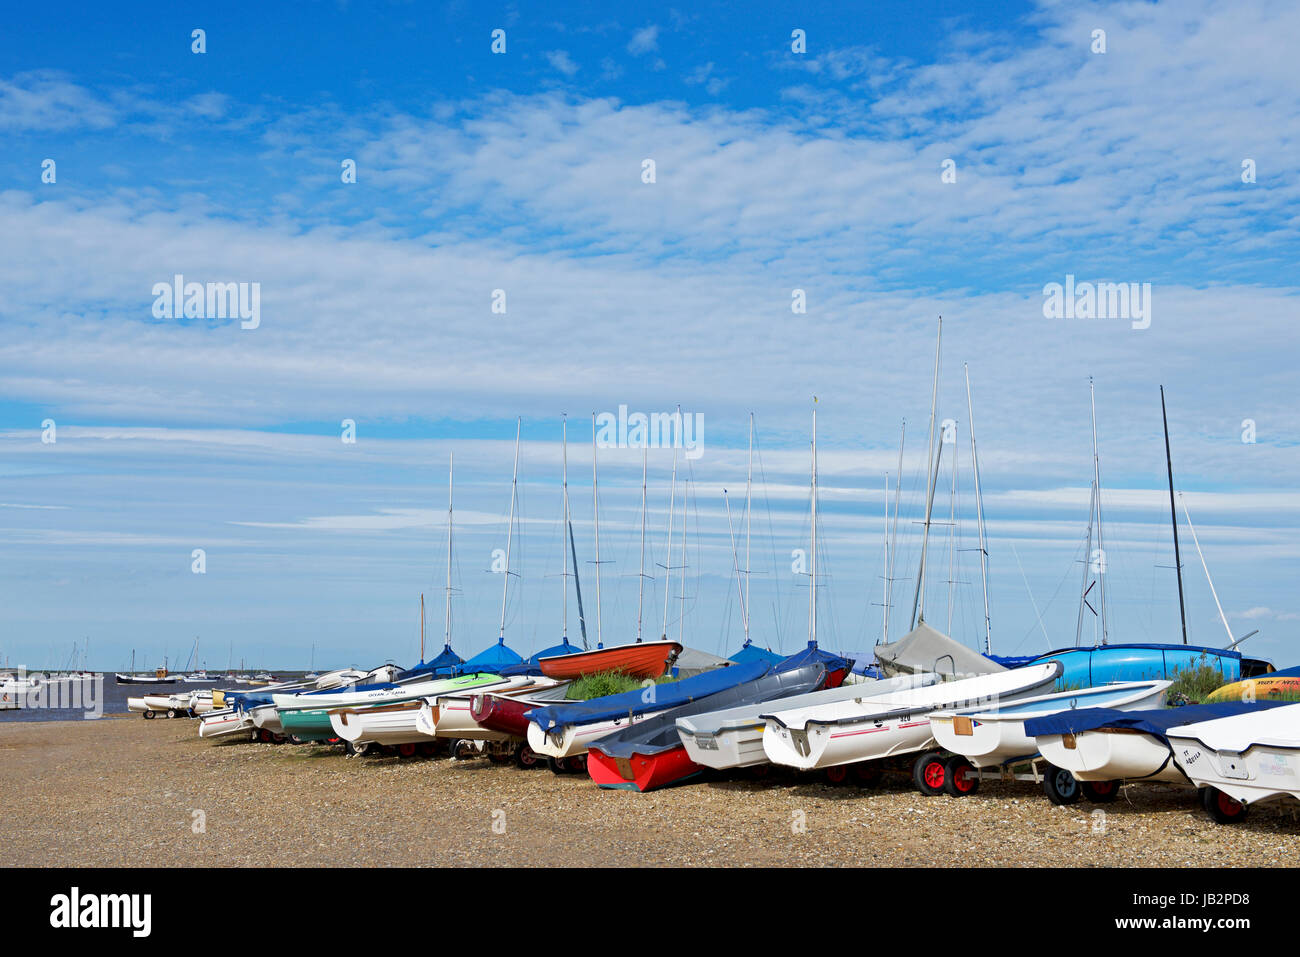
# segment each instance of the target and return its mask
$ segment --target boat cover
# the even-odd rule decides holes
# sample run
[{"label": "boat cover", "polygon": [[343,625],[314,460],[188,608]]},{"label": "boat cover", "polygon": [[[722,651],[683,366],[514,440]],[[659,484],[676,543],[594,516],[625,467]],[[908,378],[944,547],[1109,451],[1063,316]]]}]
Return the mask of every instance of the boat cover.
[{"label": "boat cover", "polygon": [[442,652],[428,664],[430,675],[454,676],[465,661],[451,649],[449,644],[445,644]]},{"label": "boat cover", "polygon": [[529,710],[523,717],[536,723],[545,731],[567,724],[583,724],[674,708],[755,679],[772,669],[767,663],[753,662],[715,670],[674,682],[665,683],[581,702],[571,702]]},{"label": "boat cover", "polygon": [[650,756],[681,747],[683,743],[675,725],[678,718],[744,706],[816,691],[822,687],[829,672],[823,662],[811,662],[797,668],[783,671],[771,671],[759,677],[696,700],[634,724],[592,743],[591,748],[613,758],[630,758],[635,754]]},{"label": "boat cover", "polygon": [[1261,713],[1238,720],[1196,723],[1170,730],[1170,737],[1196,740],[1206,747],[1221,752],[1244,753],[1256,746],[1300,751],[1300,704],[1289,702],[1274,702],[1285,705],[1285,709],[1269,716]]},{"label": "boat cover", "polygon": [[760,661],[775,664],[784,659],[781,655],[768,649],[753,645],[752,639],[747,639],[740,649],[729,659],[736,663],[747,663],[755,661]]},{"label": "boat cover", "polygon": [[1103,728],[1124,728],[1151,734],[1163,739],[1170,728],[1237,715],[1280,705],[1285,702],[1231,702],[1158,709],[1123,711],[1107,708],[1086,708],[1027,719],[1024,724],[1026,734],[1033,737],[1060,734],[1075,734]]},{"label": "boat cover", "polygon": [[523,660],[519,654],[504,644],[503,638],[496,643],[463,663],[460,669],[465,672],[474,672],[478,671],[496,673],[500,673],[501,669],[520,664]]},{"label": "boat cover", "polygon": [[1065,668],[1059,683],[1087,687],[1116,682],[1151,680],[1175,680],[1179,673],[1198,668],[1204,665],[1219,671],[1225,683],[1237,681],[1241,676],[1242,660],[1239,651],[1201,646],[1152,643],[1122,643],[1059,649],[1040,656],[1035,661],[1059,660]]},{"label": "boat cover", "polygon": [[686,678],[708,671],[730,666],[733,662],[728,659],[692,648],[683,647],[681,652],[676,657],[672,671],[675,677]]},{"label": "boat cover", "polygon": [[882,643],[875,646],[876,657],[886,674],[893,675],[930,672],[965,677],[995,673],[1009,669],[931,627],[923,621],[907,635],[893,643]]},{"label": "boat cover", "polygon": [[809,642],[804,649],[782,660],[774,668],[779,671],[794,670],[807,664],[820,662],[824,664],[829,674],[840,670],[846,673],[852,668],[853,661],[825,651],[819,648],[815,642]]}]

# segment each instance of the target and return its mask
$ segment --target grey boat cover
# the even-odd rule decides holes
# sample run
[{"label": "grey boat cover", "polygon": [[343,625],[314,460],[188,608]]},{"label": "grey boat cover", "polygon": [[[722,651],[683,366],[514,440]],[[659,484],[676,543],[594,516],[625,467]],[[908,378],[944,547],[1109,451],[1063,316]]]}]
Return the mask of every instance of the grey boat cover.
[{"label": "grey boat cover", "polygon": [[1260,701],[1256,702],[1228,702],[1126,712],[1108,708],[1090,708],[1066,711],[1029,719],[1024,722],[1026,734],[1033,737],[1060,734],[1076,734],[1104,728],[1128,729],[1146,733],[1164,740],[1169,729],[1276,707],[1287,703],[1278,701]]},{"label": "grey boat cover", "polygon": [[758,678],[683,705],[637,723],[592,742],[588,748],[614,758],[630,759],[635,754],[649,756],[669,751],[683,745],[675,723],[678,718],[804,694],[820,689],[827,677],[827,665],[819,661],[781,672],[774,671]]},{"label": "grey boat cover", "polygon": [[889,676],[933,672],[946,676],[968,677],[1007,671],[1003,666],[931,627],[923,621],[897,642],[876,644],[875,653],[883,671]]},{"label": "grey boat cover", "polygon": [[674,668],[679,678],[687,678],[708,671],[736,664],[729,659],[688,647],[684,647],[675,660]]}]

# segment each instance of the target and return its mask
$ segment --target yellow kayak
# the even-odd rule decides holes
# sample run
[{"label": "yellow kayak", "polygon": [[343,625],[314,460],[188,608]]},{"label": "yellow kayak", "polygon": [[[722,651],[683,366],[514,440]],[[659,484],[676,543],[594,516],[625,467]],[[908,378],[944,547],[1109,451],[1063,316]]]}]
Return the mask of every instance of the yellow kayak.
[{"label": "yellow kayak", "polygon": [[1242,680],[1221,687],[1206,698],[1204,703],[1234,702],[1239,701],[1300,700],[1300,676],[1291,675],[1287,676],[1264,676]]}]

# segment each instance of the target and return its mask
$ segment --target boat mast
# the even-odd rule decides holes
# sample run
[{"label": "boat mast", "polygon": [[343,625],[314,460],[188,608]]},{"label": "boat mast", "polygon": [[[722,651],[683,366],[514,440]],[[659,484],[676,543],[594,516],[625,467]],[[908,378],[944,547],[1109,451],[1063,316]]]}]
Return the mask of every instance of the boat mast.
[{"label": "boat mast", "polygon": [[1100,472],[1095,410],[1095,388],[1090,377],[1090,398],[1092,425],[1097,527],[1097,544],[1099,553],[1098,574],[1099,602],[1099,613],[1102,629],[1102,645],[1108,644],[1108,629],[1106,609],[1106,561],[1104,545],[1104,530]]},{"label": "boat mast", "polygon": [[[562,474],[564,523],[569,542],[569,552],[572,562],[572,573],[575,580],[575,590],[578,609],[580,630],[584,650],[588,650],[588,645],[584,611],[582,601],[576,554],[576,545],[573,532],[567,483],[567,413],[562,420],[563,470]],[[563,642],[567,645],[567,584],[564,590]]]},{"label": "boat mast", "polygon": [[[889,547],[886,577],[887,581],[885,607],[884,642],[888,643],[888,622],[889,614],[892,603],[892,590],[894,578],[894,571],[897,548],[897,528],[901,490],[901,481],[906,424],[904,418],[901,429],[898,468],[896,475],[894,513]],[[886,502],[886,511],[888,506]]]},{"label": "boat mast", "polygon": [[[812,423],[811,484],[811,569],[809,615],[809,646],[815,645],[816,639],[817,532],[817,466],[816,443],[816,409],[814,406]],[[814,405],[818,401],[814,395]]]},{"label": "boat mast", "polygon": [[[665,590],[663,617],[662,640],[668,640],[666,634],[671,578],[671,546],[675,501],[675,490],[677,463],[677,443],[673,442],[672,475],[670,487],[670,506],[667,525],[665,555]],[[678,410],[678,428],[680,429],[681,422],[679,405]]]},{"label": "boat mast", "polygon": [[645,579],[644,564],[646,536],[647,473],[648,449],[648,440],[646,445],[643,449],[643,463],[641,517],[640,567],[638,579],[638,609],[636,642],[640,643],[642,639],[643,604]]},{"label": "boat mast", "polygon": [[[425,659],[425,625],[426,619],[424,594],[420,594],[420,653],[419,659],[422,664]],[[311,671],[314,671],[314,646],[313,644]]]},{"label": "boat mast", "polygon": [[1181,626],[1184,646],[1188,643],[1186,624],[1183,583],[1181,573],[1181,564],[1176,513],[1174,499],[1174,488],[1167,418],[1163,385],[1160,388],[1161,395],[1162,415],[1166,452],[1167,467],[1175,556],[1175,566],[1178,584]]},{"label": "boat mast", "polygon": [[884,477],[884,525],[883,530],[884,552],[884,569],[882,591],[882,643],[887,642],[888,628],[889,574],[890,556],[889,527],[889,474],[886,470]]},{"label": "boat mast", "polygon": [[450,647],[451,623],[451,607],[452,585],[451,577],[452,561],[453,495],[454,453],[449,456],[449,465],[447,537],[446,583],[445,592],[445,646]]},{"label": "boat mast", "polygon": [[740,569],[734,531],[732,524],[727,491],[724,487],[723,491],[728,521],[729,533],[733,554],[733,567],[736,573],[737,586],[743,625],[748,642],[748,625],[747,602],[740,578]]},{"label": "boat mast", "polygon": [[932,395],[932,405],[929,429],[928,451],[926,513],[924,523],[920,565],[912,615],[912,629],[924,620],[924,595],[926,560],[928,545],[928,539],[938,465],[935,459],[934,437],[941,349],[942,317],[939,316],[935,365]]},{"label": "boat mast", "polygon": [[964,368],[968,405],[968,430],[970,437],[977,515],[980,561],[984,608],[985,634],[985,655],[991,655],[991,621],[989,607],[987,575],[987,552],[977,449],[970,388],[968,364],[963,363]]},{"label": "boat mast", "polygon": [[593,411],[592,418],[593,479],[593,516],[595,539],[595,563],[597,610],[597,647],[602,649],[603,643],[601,624],[601,579],[600,562],[597,484],[596,437],[596,415]]},{"label": "boat mast", "polygon": [[1189,526],[1196,548],[1204,569],[1210,589],[1231,644],[1235,643],[1235,639],[1232,633],[1218,597],[1194,528],[1188,512],[1183,493],[1179,491],[1178,498],[1183,507],[1185,517]]},{"label": "boat mast", "polygon": [[686,546],[687,518],[690,489],[690,478],[688,477],[684,488],[682,518],[680,590],[679,601],[679,642],[684,641],[684,626],[686,591],[686,569],[687,565]]},{"label": "boat mast", "polygon": [[957,483],[958,452],[959,448],[956,437],[956,425],[954,424],[953,432],[954,438],[954,450],[952,458],[952,476],[950,494],[950,517],[948,538],[949,549],[949,571],[947,605],[947,624],[946,633],[951,636],[952,630],[952,619],[953,589],[955,582],[955,499]]},{"label": "boat mast", "polygon": [[753,453],[754,417],[752,410],[749,416],[749,444],[745,506],[746,528],[745,532],[746,550],[744,596],[744,635],[745,645],[749,644],[750,639],[749,630],[748,608],[750,591],[751,559],[751,552],[750,548],[752,473]]},{"label": "boat mast", "polygon": [[515,516],[515,509],[517,497],[517,479],[519,456],[521,417],[517,417],[517,425],[512,482],[512,493],[508,529],[505,572],[503,582],[503,587],[499,634],[499,644],[504,644],[504,631],[510,570],[511,545],[512,541]]}]

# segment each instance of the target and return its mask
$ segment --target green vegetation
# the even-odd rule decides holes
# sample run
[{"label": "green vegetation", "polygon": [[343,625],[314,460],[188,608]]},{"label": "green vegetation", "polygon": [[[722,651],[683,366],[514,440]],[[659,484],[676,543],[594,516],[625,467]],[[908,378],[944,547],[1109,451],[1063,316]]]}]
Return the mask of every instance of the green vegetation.
[{"label": "green vegetation", "polygon": [[1167,693],[1167,699],[1171,704],[1179,701],[1192,704],[1202,703],[1206,697],[1225,684],[1224,678],[1220,671],[1208,664],[1206,656],[1202,655],[1199,665],[1185,670],[1175,670],[1174,679]]},{"label": "green vegetation", "polygon": [[[594,673],[575,680],[570,684],[566,693],[566,699],[584,701],[640,689],[643,685],[644,679],[632,676],[621,670]],[[677,680],[671,676],[666,675],[656,680],[657,685]]]}]

